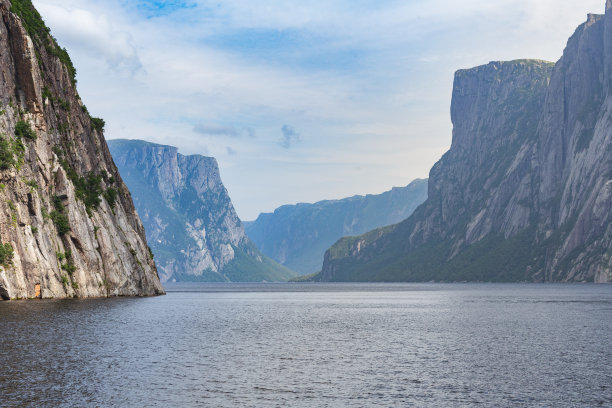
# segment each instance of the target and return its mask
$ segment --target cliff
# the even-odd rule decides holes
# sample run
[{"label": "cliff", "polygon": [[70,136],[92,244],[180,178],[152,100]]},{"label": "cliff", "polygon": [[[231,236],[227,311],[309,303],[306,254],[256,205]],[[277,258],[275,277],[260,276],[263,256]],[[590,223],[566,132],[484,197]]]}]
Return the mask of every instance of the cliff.
[{"label": "cliff", "polygon": [[97,297],[127,295],[152,295],[164,293],[154,263],[149,253],[143,227],[134,208],[129,192],[114,165],[103,136],[103,120],[90,117],[76,90],[76,72],[66,51],[60,48],[29,0],[0,0],[0,210],[0,296],[4,299],[27,298]]},{"label": "cliff", "polygon": [[573,281],[612,282],[612,11],[608,2],[606,16],[590,15],[569,40],[562,58],[555,64],[529,60],[494,63],[456,73],[452,98],[451,115],[454,128],[451,148],[430,171],[428,200],[406,221],[391,227],[372,231],[362,236],[343,238],[327,251],[321,276],[323,280],[416,281],[442,280],[447,281],[475,280],[484,281]]},{"label": "cliff", "polygon": [[416,180],[405,187],[397,187],[384,193],[376,195],[356,196],[339,200],[326,200],[311,204],[286,205],[278,208],[272,213],[261,213],[255,221],[244,223],[246,233],[263,253],[291,269],[303,274],[317,272],[321,270],[324,253],[331,245],[343,236],[361,234],[375,228],[396,223],[405,219],[427,198],[427,180]]},{"label": "cliff", "polygon": [[220,177],[218,166],[214,158],[197,155],[183,156],[175,147],[154,144],[137,140],[109,140],[109,147],[120,171],[133,195],[135,204],[146,228],[147,234],[162,281],[285,281],[297,275],[261,254],[246,235]]}]

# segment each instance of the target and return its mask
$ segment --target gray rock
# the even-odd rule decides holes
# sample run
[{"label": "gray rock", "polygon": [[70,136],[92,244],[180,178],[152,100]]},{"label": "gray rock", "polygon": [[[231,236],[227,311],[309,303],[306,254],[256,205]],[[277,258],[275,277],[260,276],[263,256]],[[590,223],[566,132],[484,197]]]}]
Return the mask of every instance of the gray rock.
[{"label": "gray rock", "polygon": [[322,280],[356,280],[419,281],[442,280],[527,281],[577,281],[612,282],[612,13],[608,2],[605,16],[591,14],[570,39],[561,59],[555,64],[532,60],[497,62],[456,73],[451,111],[454,128],[452,147],[430,171],[428,200],[407,220],[393,227],[372,231],[362,236],[342,239],[327,251],[321,276]]},{"label": "gray rock", "polygon": [[[98,297],[134,295],[155,295],[164,293],[153,261],[149,254],[143,227],[134,208],[128,189],[123,183],[113,162],[101,131],[93,129],[91,120],[77,93],[68,57],[47,33],[28,32],[19,17],[10,12],[11,2],[0,0],[0,135],[13,162],[0,171],[0,240],[3,248],[12,247],[12,256],[6,255],[0,270],[0,297],[7,299],[29,298]],[[35,140],[14,134],[18,122],[26,122],[36,134]],[[60,212],[70,229],[62,235],[52,217]],[[104,192],[117,191],[115,203],[109,203]],[[92,191],[89,197],[100,202],[87,205],[83,194]],[[82,184],[88,175],[101,176],[87,185]],[[27,26],[35,30],[30,20]]]},{"label": "gray rock", "polygon": [[221,179],[215,158],[198,155],[183,156],[175,147],[155,144],[137,140],[109,140],[109,146],[121,173],[132,193],[136,207],[142,218],[162,281],[285,281],[295,276],[295,272],[283,267],[260,253],[256,246],[248,239]]},{"label": "gray rock", "polygon": [[326,249],[343,236],[361,234],[374,228],[397,223],[407,218],[427,197],[427,180],[416,180],[404,187],[396,187],[389,191],[376,195],[356,196],[338,200],[326,200],[311,204],[302,203],[295,205],[287,205],[280,207],[273,212],[260,214],[255,221],[244,223],[246,233],[263,253],[291,269],[303,274],[321,271],[323,257]]}]

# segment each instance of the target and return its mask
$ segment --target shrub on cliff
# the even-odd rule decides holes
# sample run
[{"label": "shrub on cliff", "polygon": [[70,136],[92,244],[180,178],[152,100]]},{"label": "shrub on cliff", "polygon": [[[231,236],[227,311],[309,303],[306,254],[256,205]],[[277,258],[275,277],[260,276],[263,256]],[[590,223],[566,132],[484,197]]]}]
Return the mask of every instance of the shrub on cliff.
[{"label": "shrub on cliff", "polygon": [[14,155],[13,154],[13,150],[10,141],[5,139],[0,139],[0,170],[7,170],[11,168],[15,165]]},{"label": "shrub on cliff", "polygon": [[23,138],[31,140],[36,140],[37,136],[35,132],[26,121],[19,121],[16,123],[15,130],[15,135],[16,137],[21,139]]},{"label": "shrub on cliff", "polygon": [[12,246],[9,242],[4,244],[0,244],[0,265],[6,267],[11,266],[14,255],[14,251]]},{"label": "shrub on cliff", "polygon": [[91,117],[91,121],[92,129],[101,132],[105,131],[104,130],[105,123],[104,119],[95,117]]},{"label": "shrub on cliff", "polygon": [[51,212],[50,217],[55,225],[59,235],[64,235],[71,230],[68,218],[65,213],[65,210],[61,198],[56,195],[53,199],[54,211]]}]

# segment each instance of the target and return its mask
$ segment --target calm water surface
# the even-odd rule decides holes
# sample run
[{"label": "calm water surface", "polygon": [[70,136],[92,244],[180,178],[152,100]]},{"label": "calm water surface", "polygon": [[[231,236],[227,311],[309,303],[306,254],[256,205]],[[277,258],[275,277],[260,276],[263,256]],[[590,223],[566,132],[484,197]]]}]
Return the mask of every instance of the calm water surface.
[{"label": "calm water surface", "polygon": [[8,302],[0,302],[0,406],[71,407],[93,406],[192,407],[380,407],[411,406],[439,407],[484,406],[535,406],[539,407],[612,406],[612,285],[355,284],[200,285],[168,285],[169,295],[158,298]]}]

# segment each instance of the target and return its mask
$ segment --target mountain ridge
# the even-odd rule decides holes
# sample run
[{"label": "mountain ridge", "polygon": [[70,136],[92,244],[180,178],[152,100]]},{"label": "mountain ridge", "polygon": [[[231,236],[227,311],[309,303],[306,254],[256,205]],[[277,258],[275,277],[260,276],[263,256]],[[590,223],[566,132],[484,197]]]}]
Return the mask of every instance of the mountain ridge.
[{"label": "mountain ridge", "polygon": [[361,236],[341,239],[326,252],[323,270],[318,279],[327,280],[454,281],[465,280],[522,281],[584,281],[607,282],[612,280],[612,79],[612,11],[608,0],[605,16],[590,14],[586,22],[578,27],[570,39],[561,59],[553,65],[537,60],[520,60],[509,62],[496,62],[456,73],[451,108],[453,139],[451,148],[431,170],[428,199],[410,218],[390,229],[373,231]]},{"label": "mountain ridge", "polygon": [[162,281],[271,281],[286,280],[297,275],[262,255],[246,235],[225,188],[222,183],[216,158],[199,155],[181,155],[176,147],[157,144],[140,140],[117,139],[109,141],[109,147],[120,171],[132,193],[136,207],[143,221]]},{"label": "mountain ridge", "polygon": [[247,234],[263,253],[280,263],[302,274],[320,271],[325,250],[342,236],[362,233],[379,226],[396,223],[406,218],[425,200],[427,193],[427,180],[417,179],[404,187],[396,187],[380,194],[357,195],[343,199],[331,200],[324,200],[314,203],[301,203],[281,206],[272,213],[261,213],[255,221],[243,223]]}]

